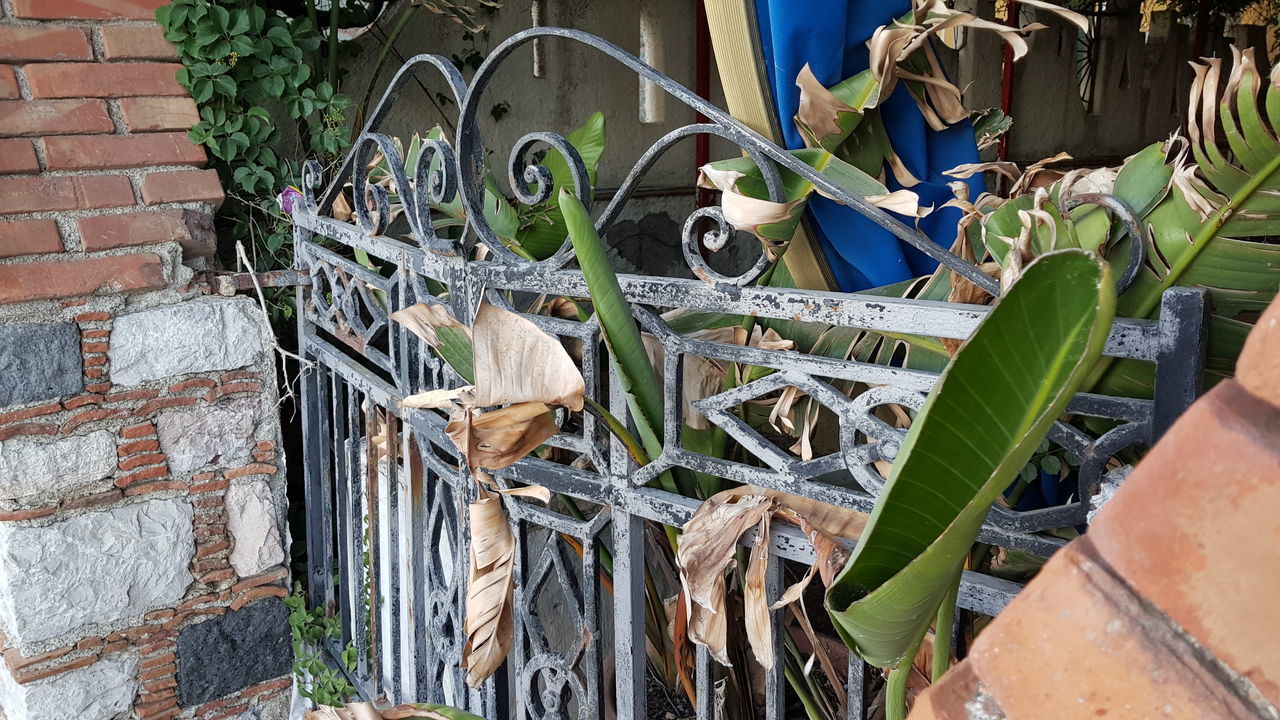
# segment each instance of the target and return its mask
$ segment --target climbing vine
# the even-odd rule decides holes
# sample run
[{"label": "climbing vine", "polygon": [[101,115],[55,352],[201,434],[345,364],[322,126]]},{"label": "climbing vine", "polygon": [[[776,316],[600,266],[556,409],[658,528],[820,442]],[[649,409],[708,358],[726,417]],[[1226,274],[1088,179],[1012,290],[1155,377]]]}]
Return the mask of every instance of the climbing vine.
[{"label": "climbing vine", "polygon": [[[285,187],[296,185],[302,160],[312,158],[328,164],[349,146],[346,114],[352,101],[337,91],[339,70],[328,60],[338,49],[335,27],[322,34],[312,13],[299,17],[285,15],[261,0],[176,0],[156,12],[168,40],[176,45],[183,65],[177,77],[198,105],[200,120],[188,133],[192,141],[205,147],[228,195],[218,218],[220,245],[227,265],[235,265],[229,250],[242,241],[258,271],[288,267],[291,262],[290,224],[277,205],[276,194]],[[279,150],[286,135],[280,123],[290,121],[301,144],[301,158],[286,158]],[[277,320],[291,317],[290,293],[277,293],[270,303]]]}]

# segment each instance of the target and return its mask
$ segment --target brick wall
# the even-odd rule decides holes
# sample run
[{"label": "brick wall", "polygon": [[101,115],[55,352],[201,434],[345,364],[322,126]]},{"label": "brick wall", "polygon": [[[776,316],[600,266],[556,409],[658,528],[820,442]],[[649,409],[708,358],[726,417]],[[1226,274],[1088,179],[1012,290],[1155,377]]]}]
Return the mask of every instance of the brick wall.
[{"label": "brick wall", "polygon": [[1238,364],[1236,379],[1221,383],[1192,406],[1135,469],[1091,525],[1089,533],[1059,551],[1013,603],[976,640],[967,658],[920,698],[910,720],[1000,720],[1195,718],[1280,718],[1280,615],[1275,611],[1280,572],[1280,300],[1257,322]]},{"label": "brick wall", "polygon": [[249,298],[204,297],[192,277],[211,262],[214,246],[212,212],[223,197],[216,174],[184,132],[197,118],[194,104],[174,79],[177,58],[152,16],[160,0],[0,0],[0,628],[3,632],[0,705],[7,720],[282,717],[288,703],[290,651],[283,597],[288,586],[283,466],[270,332],[262,314]]}]

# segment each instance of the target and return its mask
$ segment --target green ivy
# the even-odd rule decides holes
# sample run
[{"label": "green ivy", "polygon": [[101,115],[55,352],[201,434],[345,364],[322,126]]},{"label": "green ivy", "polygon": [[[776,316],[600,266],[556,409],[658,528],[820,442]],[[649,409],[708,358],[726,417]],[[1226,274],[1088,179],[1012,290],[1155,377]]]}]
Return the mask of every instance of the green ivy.
[{"label": "green ivy", "polygon": [[[290,613],[289,619],[294,656],[293,671],[298,681],[299,693],[305,698],[310,699],[321,705],[340,706],[354,695],[356,689],[349,683],[344,674],[326,663],[321,648],[325,640],[341,635],[340,619],[326,614],[322,608],[307,608],[305,597],[300,586],[295,586],[294,593],[283,600]],[[354,672],[356,665],[356,649],[349,643],[342,653],[341,660],[348,672]]]},{"label": "green ivy", "polygon": [[[286,268],[292,264],[291,224],[277,205],[276,195],[288,186],[298,186],[302,160],[315,159],[330,166],[349,146],[345,112],[352,102],[337,90],[338,79],[317,70],[325,67],[328,52],[320,49],[337,39],[321,33],[309,17],[290,17],[274,9],[270,0],[176,0],[155,12],[168,40],[177,46],[183,67],[176,76],[198,105],[200,120],[188,133],[192,141],[205,147],[228,195],[217,217],[220,246],[224,252],[243,241],[258,272]],[[294,162],[276,152],[284,136],[278,122],[293,122],[305,156]],[[276,321],[292,316],[291,292],[276,292],[271,302]],[[226,265],[234,265],[234,255],[225,256]]]}]

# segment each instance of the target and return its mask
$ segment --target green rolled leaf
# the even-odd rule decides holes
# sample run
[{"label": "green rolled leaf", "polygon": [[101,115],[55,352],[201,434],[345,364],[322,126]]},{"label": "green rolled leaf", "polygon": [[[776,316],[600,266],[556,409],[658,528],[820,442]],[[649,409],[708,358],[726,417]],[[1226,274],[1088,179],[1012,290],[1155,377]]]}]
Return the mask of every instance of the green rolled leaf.
[{"label": "green rolled leaf", "polygon": [[1075,249],[1046,254],[1028,266],[1019,281],[1003,296],[946,369],[913,424],[894,463],[893,471],[847,564],[826,593],[826,606],[840,635],[856,653],[875,666],[893,668],[909,661],[959,571],[993,502],[1027,464],[1053,422],[1060,416],[1104,345],[1114,313],[1114,288],[1109,269],[1095,254]]}]

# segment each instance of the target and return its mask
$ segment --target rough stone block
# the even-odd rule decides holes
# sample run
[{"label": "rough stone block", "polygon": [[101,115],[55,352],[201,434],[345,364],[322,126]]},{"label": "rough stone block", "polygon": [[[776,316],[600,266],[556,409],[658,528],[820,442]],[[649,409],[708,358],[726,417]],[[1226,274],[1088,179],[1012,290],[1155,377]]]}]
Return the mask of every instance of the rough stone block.
[{"label": "rough stone block", "polygon": [[159,416],[156,425],[161,447],[167,456],[171,470],[180,473],[190,472],[212,463],[224,466],[239,466],[251,461],[254,445],[254,436],[261,421],[261,407],[254,397],[223,401],[211,407],[201,407],[173,412]]},{"label": "rough stone block", "polygon": [[30,437],[17,437],[0,443],[0,499],[13,499],[41,493],[60,492],[80,487],[109,476],[115,471],[117,461],[114,436],[105,429],[81,436],[73,436],[46,442]]},{"label": "rough stone block", "polygon": [[291,670],[292,654],[288,623],[288,612],[281,600],[271,599],[187,627],[181,631],[178,640],[177,664],[178,698],[183,706],[197,705],[219,698],[247,687],[288,674]]},{"label": "rough stone block", "polygon": [[19,527],[0,524],[0,612],[9,640],[20,644],[53,638],[83,626],[137,616],[151,610],[175,605],[192,581],[188,565],[194,553],[191,504],[181,499],[156,500],[76,517],[44,527]]},{"label": "rough stone block", "polygon": [[227,490],[225,501],[228,521],[228,530],[233,541],[230,563],[240,577],[252,577],[284,562],[285,558],[282,537],[276,520],[277,515],[270,489],[264,481],[255,481],[250,483],[234,485]]},{"label": "rough stone block", "polygon": [[81,371],[80,335],[77,326],[72,323],[22,324],[0,325],[0,407],[54,398],[80,391],[83,386]]},{"label": "rough stone block", "polygon": [[254,363],[260,358],[264,348],[263,341],[264,321],[250,298],[202,298],[173,305],[154,308],[116,318],[112,332],[109,353],[112,382],[117,385],[132,386],[159,379],[192,373],[235,369]]},{"label": "rough stone block", "polygon": [[25,685],[18,685],[9,674],[7,668],[0,664],[0,703],[8,720],[65,720],[70,717],[79,720],[109,720],[120,716],[130,709],[138,684],[138,656],[130,654],[114,654],[91,665]]}]

